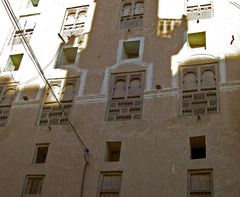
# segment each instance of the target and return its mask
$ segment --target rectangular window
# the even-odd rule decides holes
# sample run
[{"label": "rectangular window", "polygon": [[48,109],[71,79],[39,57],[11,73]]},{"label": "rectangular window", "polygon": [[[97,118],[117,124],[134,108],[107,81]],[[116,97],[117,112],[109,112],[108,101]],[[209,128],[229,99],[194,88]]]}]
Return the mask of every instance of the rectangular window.
[{"label": "rectangular window", "polygon": [[106,161],[113,162],[119,161],[120,157],[121,147],[121,142],[119,141],[110,141],[112,142],[107,142],[107,146]]},{"label": "rectangular window", "polygon": [[143,101],[144,81],[144,72],[142,71],[143,72],[126,73],[122,73],[112,74],[111,79],[108,102],[107,117],[108,122],[109,121],[115,121],[113,120],[121,121],[133,119],[141,119]]},{"label": "rectangular window", "polygon": [[99,197],[118,197],[120,196],[121,180],[122,172],[102,172],[101,175],[101,179],[100,192]]},{"label": "rectangular window", "polygon": [[[72,106],[72,102],[75,96],[76,92],[76,86],[78,78],[76,76],[75,78],[59,79],[55,79],[49,80],[49,82],[51,86],[52,91],[48,87],[47,89],[44,100],[44,104],[43,105],[42,110],[39,121],[39,125],[43,125],[41,126],[48,125],[67,124],[68,120],[61,107],[58,103],[55,97],[56,96],[58,100],[59,100],[63,107],[63,108],[67,115],[69,115]],[[53,90],[54,94],[52,93]]]},{"label": "rectangular window", "polygon": [[34,163],[45,163],[48,151],[49,144],[37,144],[35,150],[34,159]]},{"label": "rectangular window", "polygon": [[190,137],[191,154],[191,159],[201,159],[206,158],[206,149],[205,136],[199,136],[195,137]]},{"label": "rectangular window", "polygon": [[213,196],[212,187],[212,170],[189,170],[188,173],[188,197],[211,197]]},{"label": "rectangular window", "polygon": [[33,196],[40,197],[41,192],[44,178],[44,175],[27,175],[25,179],[25,182],[23,192],[23,197],[28,197]]},{"label": "rectangular window", "polygon": [[20,30],[17,30],[14,35],[13,44],[13,45],[17,45],[22,43],[22,38],[21,34],[25,34],[24,35],[29,42],[31,38],[33,33],[36,26],[37,20],[39,16],[39,14],[33,14],[35,15],[20,16],[19,21],[20,26]]},{"label": "rectangular window", "polygon": [[[86,21],[87,17],[87,13],[89,6],[87,5],[85,6],[70,8],[69,7],[66,11],[65,17],[63,25],[62,34],[63,38],[67,40],[71,38],[69,37],[81,37],[83,34],[84,28]],[[82,42],[81,38],[78,42]]]},{"label": "rectangular window", "polygon": [[188,42],[190,47],[193,48],[199,48],[203,47],[206,48],[206,37],[205,32],[197,32],[199,33],[194,33],[188,34]]},{"label": "rectangular window", "polygon": [[10,55],[6,66],[5,65],[4,71],[17,71],[19,69],[23,56],[23,54],[13,54],[15,55]]},{"label": "rectangular window", "polygon": [[218,83],[217,66],[216,62],[211,64],[207,64],[188,66],[184,66],[180,67],[181,89],[181,101],[180,106],[182,115],[191,115],[206,114],[211,113],[218,112]]},{"label": "rectangular window", "polygon": [[119,29],[127,29],[141,27],[143,26],[144,6],[144,0],[133,0],[125,1],[127,0],[122,0],[122,3],[120,17]]},{"label": "rectangular window", "polygon": [[16,94],[17,84],[15,83],[7,83],[9,84],[4,84],[0,85],[0,126],[4,126],[6,124],[8,117],[9,113],[11,109],[12,101],[13,103]]},{"label": "rectangular window", "polygon": [[210,1],[210,3],[194,5],[188,5],[186,9],[187,15],[187,19],[190,20],[196,20],[212,18],[214,14],[213,5]]}]

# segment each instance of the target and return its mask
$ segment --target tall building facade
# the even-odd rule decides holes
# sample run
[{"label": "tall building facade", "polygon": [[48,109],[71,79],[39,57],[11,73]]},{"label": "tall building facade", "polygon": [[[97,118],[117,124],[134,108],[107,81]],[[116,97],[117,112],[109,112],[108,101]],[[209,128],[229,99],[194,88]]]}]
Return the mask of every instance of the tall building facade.
[{"label": "tall building facade", "polygon": [[52,196],[71,197],[203,197],[240,197],[240,105],[238,101],[240,97],[240,2],[223,0],[84,0],[18,0],[2,0],[0,4],[0,156],[0,197],[48,197]]}]

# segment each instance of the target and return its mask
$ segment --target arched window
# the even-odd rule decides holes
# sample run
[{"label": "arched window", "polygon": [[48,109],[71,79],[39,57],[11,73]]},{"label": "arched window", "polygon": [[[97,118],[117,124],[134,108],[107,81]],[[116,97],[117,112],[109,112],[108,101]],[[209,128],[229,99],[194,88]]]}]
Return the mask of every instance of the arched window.
[{"label": "arched window", "polygon": [[13,101],[15,94],[15,89],[7,89],[3,94],[1,101],[1,104],[4,105],[11,105],[11,104]]},{"label": "arched window", "polygon": [[66,84],[62,93],[63,97],[62,98],[63,101],[72,101],[75,95],[75,85],[73,83],[70,83]]},{"label": "arched window", "polygon": [[126,4],[124,4],[122,10],[122,16],[128,16],[132,14],[132,4],[128,3]]},{"label": "arched window", "polygon": [[193,90],[197,89],[198,85],[197,84],[197,74],[193,72],[187,72],[183,77],[183,90]]},{"label": "arched window", "polygon": [[206,70],[202,73],[201,80],[201,86],[204,87],[211,87],[216,86],[216,84],[215,73],[211,70]]},{"label": "arched window", "polygon": [[142,0],[122,0],[122,5],[120,22],[119,27],[119,29],[127,29],[131,28],[142,27],[143,25],[144,4],[144,1]]},{"label": "arched window", "polygon": [[78,14],[77,19],[77,23],[79,23],[84,22],[87,15],[87,12],[85,11],[80,11]]},{"label": "arched window", "polygon": [[128,97],[134,98],[138,97],[139,98],[141,94],[141,79],[137,77],[133,78],[130,80],[130,81],[128,89]]},{"label": "arched window", "polygon": [[134,14],[138,15],[139,14],[143,14],[144,10],[144,3],[142,2],[137,2],[135,3]]},{"label": "arched window", "polygon": [[70,12],[69,12],[66,18],[65,25],[75,24],[74,23],[76,22],[75,13],[74,11]]},{"label": "arched window", "polygon": [[120,99],[125,98],[126,86],[126,81],[123,79],[117,79],[114,84],[113,90],[113,94],[112,98],[115,99]]},{"label": "arched window", "polygon": [[[46,97],[46,102],[57,102],[54,96],[55,95],[59,100],[60,93],[61,91],[61,89],[59,84],[53,84],[51,87],[52,91],[49,89]],[[53,91],[53,93],[51,92]],[[54,93],[54,95],[52,94]]]},{"label": "arched window", "polygon": [[199,64],[186,66],[181,68],[182,80],[182,86],[181,103],[180,101],[181,107],[181,113],[184,115],[191,115],[212,113],[218,111],[218,98],[217,83],[216,76],[217,64],[213,63],[214,64]]}]

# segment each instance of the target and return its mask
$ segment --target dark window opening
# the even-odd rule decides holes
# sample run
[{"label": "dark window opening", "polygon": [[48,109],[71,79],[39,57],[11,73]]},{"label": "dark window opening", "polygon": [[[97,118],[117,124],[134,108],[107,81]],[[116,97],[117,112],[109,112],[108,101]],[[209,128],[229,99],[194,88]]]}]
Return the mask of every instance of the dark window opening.
[{"label": "dark window opening", "polygon": [[47,144],[40,144],[36,146],[35,161],[35,163],[45,163],[47,155],[48,150],[48,146],[50,145]]},{"label": "dark window opening", "polygon": [[107,148],[106,161],[114,162],[119,161],[120,157],[121,146],[121,142],[117,141],[113,142],[107,142]]},{"label": "dark window opening", "polygon": [[190,137],[191,153],[191,159],[201,159],[206,158],[206,151],[205,136],[200,136],[196,137]]}]

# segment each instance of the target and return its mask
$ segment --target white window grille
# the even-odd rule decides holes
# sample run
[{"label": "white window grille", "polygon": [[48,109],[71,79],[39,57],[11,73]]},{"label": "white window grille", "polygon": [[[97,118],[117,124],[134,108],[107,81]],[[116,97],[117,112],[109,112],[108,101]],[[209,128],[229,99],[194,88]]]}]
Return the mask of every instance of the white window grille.
[{"label": "white window grille", "polygon": [[99,197],[118,197],[120,196],[121,180],[122,172],[102,172],[101,175],[101,179],[100,192]]},{"label": "white window grille", "polygon": [[188,197],[212,197],[213,195],[212,188],[212,170],[189,170],[188,173]]},{"label": "white window grille", "polygon": [[120,18],[119,29],[127,29],[131,28],[142,27],[143,25],[144,7],[144,1],[142,0],[122,0],[122,4]]},{"label": "white window grille", "polygon": [[107,113],[107,120],[110,121],[115,121],[113,120],[121,121],[133,119],[141,119],[142,109],[143,104],[144,78],[144,72],[136,72],[132,73],[124,73],[112,74],[109,95]]},{"label": "white window grille", "polygon": [[13,45],[17,45],[22,43],[21,33],[22,34],[23,34],[29,42],[31,38],[33,33],[36,26],[37,20],[39,16],[39,14],[33,14],[35,15],[20,16],[19,21],[20,26],[20,30],[17,30],[14,35],[13,44]]},{"label": "white window grille", "polygon": [[180,106],[182,115],[189,115],[206,114],[211,113],[218,112],[218,86],[217,67],[217,63],[207,64],[190,66],[186,66],[180,67],[181,81],[181,104]]},{"label": "white window grille", "polygon": [[17,86],[16,84],[4,84],[0,85],[0,126],[4,126],[6,123],[8,118],[12,103],[14,100],[16,94],[16,90]]},{"label": "white window grille", "polygon": [[[48,125],[67,124],[68,120],[61,107],[56,100],[54,96],[49,88],[47,88],[47,89],[39,121],[39,125],[41,126]],[[65,84],[63,79],[49,80],[49,82],[53,91],[57,98],[60,102],[63,108],[67,115],[69,115],[72,107],[72,103],[73,99],[74,99],[77,81],[78,78],[67,78],[69,79],[65,79]]]},{"label": "white window grille", "polygon": [[[68,8],[66,11],[63,28],[62,31],[62,35],[64,39],[69,39],[71,36],[78,37],[82,38],[85,24],[86,24],[87,17],[87,13],[89,6],[87,5],[88,6],[84,6],[72,8]],[[82,42],[81,38],[79,42]]]}]

